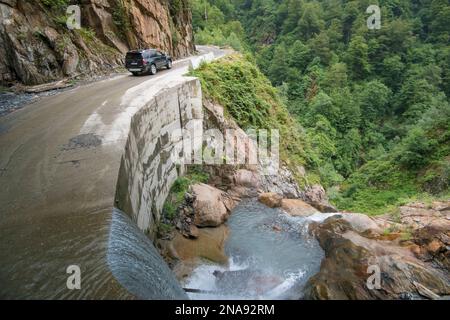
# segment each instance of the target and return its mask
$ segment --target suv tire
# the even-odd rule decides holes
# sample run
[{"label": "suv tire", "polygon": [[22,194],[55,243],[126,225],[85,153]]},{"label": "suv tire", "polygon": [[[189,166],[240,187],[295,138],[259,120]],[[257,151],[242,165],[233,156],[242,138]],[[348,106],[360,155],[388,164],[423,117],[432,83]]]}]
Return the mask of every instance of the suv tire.
[{"label": "suv tire", "polygon": [[155,64],[152,64],[149,69],[150,69],[149,72],[151,75],[155,75],[157,72],[157,68]]},{"label": "suv tire", "polygon": [[172,60],[168,60],[167,63],[166,67],[168,68],[166,69],[172,69]]}]

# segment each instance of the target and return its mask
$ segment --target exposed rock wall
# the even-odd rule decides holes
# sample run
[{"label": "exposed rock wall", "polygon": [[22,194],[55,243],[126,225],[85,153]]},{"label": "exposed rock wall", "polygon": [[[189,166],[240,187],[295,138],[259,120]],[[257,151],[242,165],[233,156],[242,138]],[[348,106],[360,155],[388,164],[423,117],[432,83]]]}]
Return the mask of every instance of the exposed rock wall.
[{"label": "exposed rock wall", "polygon": [[44,5],[42,1],[14,0],[0,0],[0,83],[5,84],[16,81],[29,85],[34,85],[52,81],[65,77],[74,77],[78,75],[92,75],[109,71],[123,64],[123,54],[130,49],[152,47],[171,53],[175,57],[187,56],[195,51],[193,38],[191,13],[185,0],[178,1],[179,5],[175,10],[167,0],[99,0],[67,1],[67,5],[78,4],[81,9],[81,30],[69,30],[65,24],[66,5]]},{"label": "exposed rock wall", "polygon": [[[127,35],[128,42],[131,46],[140,47],[150,46],[157,47],[169,52],[175,56],[184,56],[188,55],[194,51],[194,46],[191,14],[188,9],[188,4],[186,0],[182,1],[152,0],[124,0],[129,15],[131,28]],[[177,2],[179,6],[175,10],[173,5],[167,3]]]}]

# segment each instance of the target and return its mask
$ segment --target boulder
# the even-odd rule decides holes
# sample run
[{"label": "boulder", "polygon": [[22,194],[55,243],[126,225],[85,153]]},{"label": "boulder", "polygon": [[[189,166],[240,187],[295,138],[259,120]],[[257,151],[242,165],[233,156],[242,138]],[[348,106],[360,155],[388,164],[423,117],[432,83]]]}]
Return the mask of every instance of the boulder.
[{"label": "boulder", "polygon": [[450,225],[442,221],[440,224],[436,222],[434,223],[418,229],[412,232],[412,241],[421,248],[419,250],[416,255],[424,260],[431,261],[442,268],[450,271]]},{"label": "boulder", "polygon": [[[396,230],[396,233],[402,233],[408,235],[412,244],[409,246],[416,256],[422,260],[427,261],[431,261],[436,265],[446,270],[450,270],[450,231],[450,220],[449,213],[446,208],[448,207],[448,202],[443,201],[434,202],[430,205],[420,202],[408,204],[399,208],[399,211],[393,216],[388,214],[374,218],[377,224],[384,230]],[[386,236],[393,235],[391,233]]]},{"label": "boulder", "polygon": [[228,218],[235,205],[235,201],[228,195],[224,192],[211,186],[204,184],[197,184],[190,187],[193,198],[194,220],[194,224],[199,227],[216,227],[224,223]]},{"label": "boulder", "polygon": [[290,215],[293,216],[309,216],[319,212],[319,211],[305,202],[301,200],[297,199],[283,199],[281,203],[281,208]]},{"label": "boulder", "polygon": [[283,198],[280,194],[270,192],[268,193],[264,193],[259,196],[259,201],[265,205],[271,208],[276,208],[281,207],[282,202]]},{"label": "boulder", "polygon": [[368,216],[364,214],[350,213],[343,213],[341,216],[343,220],[344,220],[349,223],[353,230],[354,229],[356,232],[361,233],[366,232],[370,230],[377,233],[382,233],[383,231],[378,225],[375,221],[375,220]]},{"label": "boulder", "polygon": [[400,220],[402,225],[409,228],[415,229],[422,228],[431,224],[438,221],[445,223],[445,219],[450,225],[450,221],[447,220],[440,211],[432,210],[420,205],[420,204],[412,204],[400,207]]},{"label": "boulder", "polygon": [[235,172],[233,177],[234,183],[235,185],[254,189],[259,189],[260,185],[260,179],[257,173],[254,172],[249,170],[244,169],[240,169]]},{"label": "boulder", "polygon": [[17,4],[17,0],[3,0],[1,1],[0,2],[1,3],[3,3],[9,5],[11,7],[15,7]]},{"label": "boulder", "polygon": [[432,209],[438,211],[449,211],[450,209],[450,201],[436,201],[432,203]]},{"label": "boulder", "polygon": [[300,191],[294,175],[289,168],[285,167],[279,167],[271,163],[269,163],[265,166],[260,165],[259,170],[261,177],[261,189],[265,192],[269,192],[281,194],[285,198],[301,198],[301,193]]},{"label": "boulder", "polygon": [[176,257],[183,262],[192,262],[200,258],[219,263],[224,263],[228,262],[228,258],[225,253],[225,244],[229,234],[229,230],[227,226],[223,225],[216,228],[202,228],[198,229],[198,237],[195,239],[188,239],[178,232],[176,233],[174,238],[171,243]]},{"label": "boulder", "polygon": [[[363,230],[373,224],[369,220],[361,222],[360,218],[345,219],[344,214],[328,218],[323,223],[314,225],[312,230],[325,252],[325,258],[322,262],[319,273],[309,279],[304,289],[305,298],[310,299],[403,299],[419,298],[428,299],[450,294],[450,284],[447,270],[436,268],[434,264],[418,259],[408,247],[399,246],[396,242],[365,238],[358,230]],[[368,278],[374,274],[374,267],[380,271],[380,287],[370,287],[368,283],[374,284]]]},{"label": "boulder", "polygon": [[314,185],[309,187],[303,192],[302,197],[305,201],[317,209],[321,212],[326,213],[333,213],[338,212],[336,208],[329,203],[326,193],[325,189],[320,185]]},{"label": "boulder", "polygon": [[229,180],[231,185],[228,193],[232,196],[236,198],[248,198],[257,196],[257,191],[260,187],[260,176],[256,172],[245,169],[238,169]]},{"label": "boulder", "polygon": [[190,224],[185,232],[183,229],[184,232],[181,232],[185,237],[195,239],[199,237],[199,229],[194,224]]}]

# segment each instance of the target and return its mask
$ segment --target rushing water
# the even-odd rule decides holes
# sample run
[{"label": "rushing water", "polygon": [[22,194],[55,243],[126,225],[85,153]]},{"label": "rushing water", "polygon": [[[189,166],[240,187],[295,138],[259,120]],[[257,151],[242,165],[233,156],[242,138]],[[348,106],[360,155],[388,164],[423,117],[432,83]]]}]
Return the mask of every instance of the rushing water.
[{"label": "rushing water", "polygon": [[321,261],[324,255],[317,241],[307,233],[308,225],[312,220],[322,220],[330,215],[321,214],[306,218],[289,216],[278,209],[271,209],[254,200],[248,200],[242,202],[234,211],[228,223],[231,233],[226,245],[226,252],[229,258],[228,266],[214,264],[205,262],[196,268],[184,285],[189,288],[200,289],[203,293],[190,293],[190,299],[298,299],[302,297],[302,288],[310,277],[319,271]]},{"label": "rushing water", "polygon": [[172,272],[159,254],[149,238],[144,235],[130,219],[127,215],[115,208],[113,213],[107,260],[111,271],[120,284],[137,298],[144,299],[162,300],[187,299],[186,295]]}]

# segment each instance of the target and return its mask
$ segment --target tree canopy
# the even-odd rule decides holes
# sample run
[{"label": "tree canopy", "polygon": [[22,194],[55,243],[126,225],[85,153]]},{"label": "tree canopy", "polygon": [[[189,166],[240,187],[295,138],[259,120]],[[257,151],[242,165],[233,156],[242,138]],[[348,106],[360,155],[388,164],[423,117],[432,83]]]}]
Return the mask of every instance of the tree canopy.
[{"label": "tree canopy", "polygon": [[[199,42],[230,46],[253,55],[260,69],[278,89],[290,112],[304,129],[318,157],[317,163],[309,169],[318,173],[321,183],[329,189],[336,203],[344,209],[376,211],[382,207],[421,193],[437,194],[448,193],[450,182],[450,117],[450,3],[446,0],[430,0],[426,1],[394,0],[192,0],[194,24]],[[370,15],[366,11],[371,4],[377,4],[381,10],[381,29],[369,29],[366,22]]]}]

